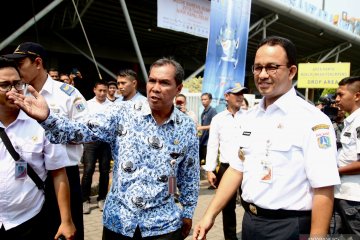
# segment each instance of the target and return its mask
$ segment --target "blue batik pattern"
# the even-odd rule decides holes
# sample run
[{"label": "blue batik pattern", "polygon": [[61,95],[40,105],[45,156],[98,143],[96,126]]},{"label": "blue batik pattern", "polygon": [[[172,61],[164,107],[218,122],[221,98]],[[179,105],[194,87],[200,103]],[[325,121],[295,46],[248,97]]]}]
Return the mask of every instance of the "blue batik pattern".
[{"label": "blue batik pattern", "polygon": [[[74,142],[81,143],[101,140],[110,143],[114,160],[112,185],[106,199],[103,215],[103,225],[107,228],[120,234],[132,237],[137,226],[139,226],[143,237],[165,234],[179,229],[182,224],[182,218],[192,218],[197,203],[199,188],[199,175],[198,142],[195,125],[192,119],[175,108],[170,117],[163,125],[158,125],[153,118],[147,102],[121,102],[113,105],[104,113],[91,116],[79,122],[72,122],[50,113],[48,119],[42,123],[51,142],[56,143]],[[173,195],[168,194],[168,178],[175,173],[180,194],[179,201],[181,205],[176,204]],[[171,162],[174,158],[175,160],[172,167]]]}]

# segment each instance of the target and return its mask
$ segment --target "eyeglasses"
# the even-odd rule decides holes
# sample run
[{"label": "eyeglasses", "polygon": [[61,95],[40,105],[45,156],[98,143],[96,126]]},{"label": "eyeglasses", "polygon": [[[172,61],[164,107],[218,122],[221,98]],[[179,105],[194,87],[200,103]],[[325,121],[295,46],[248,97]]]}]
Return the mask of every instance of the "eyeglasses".
[{"label": "eyeglasses", "polygon": [[263,71],[261,70],[265,69],[266,73],[270,75],[272,75],[276,74],[277,70],[282,66],[288,66],[286,65],[275,64],[272,64],[264,66],[260,65],[253,65],[252,67],[252,71],[254,75],[258,75]]},{"label": "eyeglasses", "polygon": [[4,82],[0,83],[0,91],[4,92],[8,92],[11,91],[12,87],[13,87],[18,91],[24,90],[26,86],[26,83],[25,83],[20,80],[16,80],[12,82]]}]

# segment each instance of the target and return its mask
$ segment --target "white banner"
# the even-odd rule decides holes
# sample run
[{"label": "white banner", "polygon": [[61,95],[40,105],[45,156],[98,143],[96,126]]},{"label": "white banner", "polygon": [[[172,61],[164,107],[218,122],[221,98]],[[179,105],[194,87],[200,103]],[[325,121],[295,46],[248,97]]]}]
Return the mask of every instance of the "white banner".
[{"label": "white banner", "polygon": [[157,26],[163,28],[169,29],[186,33],[201,37],[208,38],[209,33],[210,21],[210,7],[211,1],[207,0],[157,0]]}]

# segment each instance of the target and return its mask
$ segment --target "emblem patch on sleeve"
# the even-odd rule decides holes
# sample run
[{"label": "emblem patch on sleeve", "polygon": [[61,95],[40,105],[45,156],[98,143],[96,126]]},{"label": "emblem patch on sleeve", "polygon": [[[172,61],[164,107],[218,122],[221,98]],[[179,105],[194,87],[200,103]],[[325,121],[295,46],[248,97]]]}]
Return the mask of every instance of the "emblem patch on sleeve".
[{"label": "emblem patch on sleeve", "polygon": [[316,131],[320,129],[329,129],[329,125],[325,124],[320,124],[316,125],[313,127],[312,128],[313,131]]},{"label": "emblem patch on sleeve", "polygon": [[64,92],[69,96],[71,96],[71,95],[75,90],[76,89],[71,86],[65,83],[62,85],[61,85],[60,89]]},{"label": "emblem patch on sleeve", "polygon": [[328,136],[322,135],[324,136],[319,136],[317,139],[318,144],[319,148],[325,149],[331,147],[331,144],[329,136]]},{"label": "emblem patch on sleeve", "polygon": [[77,111],[80,112],[84,111],[85,109],[85,105],[82,98],[78,97],[80,98],[76,98],[74,101],[74,105]]}]

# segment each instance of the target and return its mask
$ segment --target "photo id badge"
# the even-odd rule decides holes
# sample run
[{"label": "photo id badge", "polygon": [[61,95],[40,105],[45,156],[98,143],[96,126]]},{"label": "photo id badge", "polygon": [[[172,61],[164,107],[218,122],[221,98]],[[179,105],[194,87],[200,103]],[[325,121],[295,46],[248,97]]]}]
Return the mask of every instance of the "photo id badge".
[{"label": "photo id badge", "polygon": [[25,161],[21,159],[15,162],[15,179],[25,179],[27,176],[27,162],[25,162]]},{"label": "photo id badge", "polygon": [[273,178],[273,169],[271,164],[263,164],[261,175],[261,181],[267,183],[271,183]]},{"label": "photo id badge", "polygon": [[176,193],[176,177],[172,175],[170,177],[169,175],[168,182],[168,190],[169,194],[173,195],[174,194]]}]

